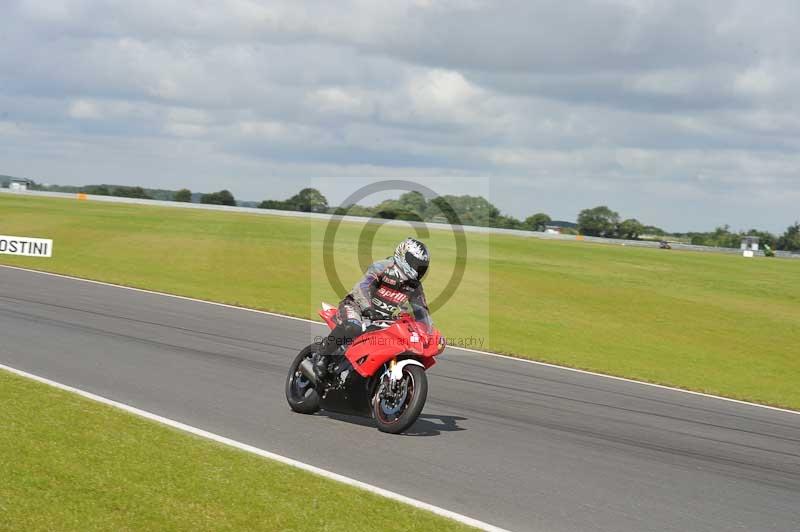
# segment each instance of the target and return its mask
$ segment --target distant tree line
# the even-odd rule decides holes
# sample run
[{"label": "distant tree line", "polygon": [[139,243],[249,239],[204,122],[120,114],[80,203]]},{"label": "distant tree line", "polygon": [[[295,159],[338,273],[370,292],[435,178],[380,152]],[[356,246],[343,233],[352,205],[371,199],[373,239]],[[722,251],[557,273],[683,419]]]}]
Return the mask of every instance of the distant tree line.
[{"label": "distant tree line", "polygon": [[218,192],[203,194],[200,199],[200,203],[232,206],[236,206],[236,200],[230,191],[224,189]]},{"label": "distant tree line", "polygon": [[192,202],[192,192],[188,189],[184,188],[175,192],[173,199],[173,201],[180,202]]},{"label": "distant tree line", "polygon": [[58,185],[44,185],[36,184],[30,188],[34,190],[45,190],[53,192],[74,193],[81,193],[93,195],[137,198],[142,199],[171,200],[174,193],[171,191],[159,189],[149,189],[138,186],[131,186],[111,185],[105,184],[80,186]]},{"label": "distant tree line", "polygon": [[499,209],[483,197],[465,195],[459,196],[447,195],[428,200],[419,192],[408,192],[395,199],[388,199],[375,206],[350,205],[332,208],[323,194],[316,189],[306,188],[286,200],[264,200],[258,206],[265,209],[287,210],[406,220],[411,221],[448,222],[447,213],[455,214],[462,224],[467,225],[535,231],[543,231],[546,226],[559,226],[562,233],[569,233],[620,239],[638,240],[643,238],[664,239],[671,237],[686,237],[692,244],[739,248],[743,236],[758,236],[761,243],[780,250],[800,251],[800,226],[796,223],[788,228],[785,234],[779,237],[768,232],[752,229],[748,231],[732,232],[727,225],[710,233],[671,234],[660,227],[645,224],[634,218],[623,219],[618,213],[605,205],[583,210],[578,215],[577,224],[552,220],[546,213],[536,213],[522,220],[502,214]]},{"label": "distant tree line", "polygon": [[462,224],[492,227],[541,231],[552,221],[547,214],[537,213],[523,220],[501,214],[500,210],[483,197],[465,195],[461,196],[447,195],[428,200],[419,192],[414,191],[405,193],[396,199],[388,199],[375,206],[350,205],[332,208],[323,194],[316,189],[306,188],[286,200],[264,200],[258,206],[265,209],[272,209],[371,217],[415,221],[448,222],[448,213],[454,214]]},{"label": "distant tree line", "polygon": [[98,185],[83,187],[80,191],[87,194],[134,198],[143,199],[155,199],[150,195],[142,187],[136,186],[131,187],[127,186],[119,186]]},{"label": "distant tree line", "polygon": [[800,251],[800,223],[796,222],[787,228],[783,234],[779,236],[767,231],[753,229],[735,232],[727,225],[718,227],[712,232],[690,232],[685,234],[692,244],[722,247],[738,248],[743,237],[752,236],[758,237],[761,246],[784,251]]},{"label": "distant tree line", "polygon": [[644,224],[635,218],[621,219],[620,215],[606,206],[600,206],[582,210],[578,216],[578,230],[582,235],[634,240],[644,237],[664,237],[668,235],[666,231],[658,227]]},{"label": "distant tree line", "polygon": [[264,209],[295,211],[317,213],[326,213],[329,211],[328,200],[318,190],[311,188],[305,188],[295,195],[284,201],[278,200],[264,200],[257,207]]},{"label": "distant tree line", "polygon": [[754,229],[743,231],[734,232],[727,225],[716,228],[713,232],[668,233],[657,227],[644,225],[636,219],[621,220],[620,215],[605,205],[581,211],[578,217],[578,229],[581,234],[600,237],[626,239],[639,239],[644,235],[651,237],[686,237],[691,244],[718,247],[739,248],[743,237],[750,236],[758,237],[760,245],[775,249],[789,251],[800,251],[800,224],[796,223],[788,227],[786,231],[781,237],[766,231]]},{"label": "distant tree line", "polygon": [[[697,245],[738,248],[744,236],[757,236],[761,244],[777,250],[800,251],[800,222],[795,222],[780,236],[763,230],[733,231],[726,225],[709,232],[670,233],[656,226],[646,225],[634,218],[624,219],[606,205],[582,210],[576,223],[553,220],[544,212],[535,213],[522,220],[504,214],[488,200],[480,196],[460,195],[445,195],[428,200],[421,193],[414,191],[405,193],[396,199],[388,199],[375,206],[351,205],[331,208],[326,197],[317,189],[305,188],[286,200],[267,199],[259,203],[237,202],[231,191],[225,190],[209,193],[195,193],[185,188],[176,191],[144,188],[139,186],[99,185],[76,186],[44,185],[33,182],[30,188],[37,190],[123,197],[234,206],[239,204],[256,206],[260,208],[315,213],[326,213],[413,221],[446,222],[452,214],[464,225],[538,231],[543,231],[548,226],[560,227],[560,232],[619,239],[666,238],[680,238]],[[10,176],[1,176],[6,187]]]},{"label": "distant tree line", "polygon": [[34,190],[43,190],[55,192],[74,193],[82,193],[91,195],[125,197],[166,201],[189,202],[235,206],[237,202],[231,192],[226,190],[210,193],[200,193],[196,194],[185,188],[176,191],[170,190],[145,188],[138,186],[127,186],[103,184],[99,185],[74,186],[64,185],[42,185],[34,182],[30,188]]}]

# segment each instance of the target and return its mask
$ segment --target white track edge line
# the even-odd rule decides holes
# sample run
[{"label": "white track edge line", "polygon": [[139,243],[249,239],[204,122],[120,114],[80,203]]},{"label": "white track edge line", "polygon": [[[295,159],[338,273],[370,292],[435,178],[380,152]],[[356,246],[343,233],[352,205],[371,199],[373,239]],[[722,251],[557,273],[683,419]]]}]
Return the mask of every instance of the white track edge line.
[{"label": "white track edge line", "polygon": [[509,532],[506,530],[484,522],[403,495],[290,458],[189,425],[101,396],[2,364],[0,368],[15,375],[27,378],[85,398],[176,429],[290,466],[353,487],[364,490],[376,495],[445,517],[460,523],[490,532]]},{"label": "white track edge line", "polygon": [[[625,382],[707,398],[796,415],[800,415],[800,411],[782,408],[721,396],[653,383],[559,365],[555,364],[473,349],[451,346],[447,348],[513,361],[525,363]],[[305,322],[318,325],[325,325],[319,321],[276,313],[178,295],[110,283],[39,270],[0,264],[0,268],[6,268],[73,280],[156,295],[212,305],[233,309],[267,315],[280,318]]]}]

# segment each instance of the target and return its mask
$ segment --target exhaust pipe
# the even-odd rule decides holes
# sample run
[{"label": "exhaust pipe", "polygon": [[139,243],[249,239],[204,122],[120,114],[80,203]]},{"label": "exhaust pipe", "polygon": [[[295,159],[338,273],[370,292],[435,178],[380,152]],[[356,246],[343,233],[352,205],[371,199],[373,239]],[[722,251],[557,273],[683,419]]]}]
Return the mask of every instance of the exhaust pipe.
[{"label": "exhaust pipe", "polygon": [[313,385],[317,386],[317,378],[314,369],[312,361],[307,358],[300,363],[299,368],[300,371],[305,378],[310,381]]}]

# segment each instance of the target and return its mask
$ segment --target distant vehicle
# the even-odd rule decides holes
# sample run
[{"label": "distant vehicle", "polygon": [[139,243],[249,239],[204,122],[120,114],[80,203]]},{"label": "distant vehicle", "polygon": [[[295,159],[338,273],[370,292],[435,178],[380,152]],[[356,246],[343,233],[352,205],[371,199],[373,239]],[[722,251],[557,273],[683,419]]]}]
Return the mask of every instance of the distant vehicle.
[{"label": "distant vehicle", "polygon": [[659,247],[661,249],[672,249],[671,245],[668,241],[664,240],[662,240],[661,242],[660,240]]},{"label": "distant vehicle", "polygon": [[[328,376],[319,381],[312,366],[312,359],[320,344],[312,344],[298,354],[290,368],[285,390],[288,403],[293,411],[304,414],[312,414],[322,409],[373,417],[379,431],[395,434],[401,433],[413,425],[422,411],[427,397],[427,377],[425,371],[435,364],[434,357],[443,353],[446,342],[437,329],[431,330],[408,314],[402,314],[395,320],[371,320],[367,325],[365,333],[355,339],[349,347],[340,347],[340,353],[330,365]],[[332,330],[336,325],[337,308],[324,304],[320,315]]]}]

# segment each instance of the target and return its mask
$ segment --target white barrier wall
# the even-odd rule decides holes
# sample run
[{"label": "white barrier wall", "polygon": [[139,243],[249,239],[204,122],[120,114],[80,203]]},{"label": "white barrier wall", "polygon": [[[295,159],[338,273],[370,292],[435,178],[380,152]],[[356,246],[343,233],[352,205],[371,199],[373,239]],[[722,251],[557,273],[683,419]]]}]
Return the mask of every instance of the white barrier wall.
[{"label": "white barrier wall", "polygon": [[[39,191],[14,191],[0,187],[0,193],[52,197],[121,203],[148,205],[163,207],[198,209],[290,217],[329,220],[335,215],[242,207],[142,199],[121,197]],[[660,243],[651,241],[614,239],[586,236],[566,235],[520,230],[473,226],[463,226],[464,232],[473,233],[508,235],[529,238],[587,242],[638,247],[658,248]],[[742,254],[739,248],[722,248],[670,242],[673,249],[730,254]],[[421,223],[398,220],[381,220],[385,224],[405,227],[421,225]],[[450,230],[450,224],[424,222],[426,228]],[[336,216],[344,221],[364,223],[370,219],[354,216]],[[775,251],[776,256],[787,258],[800,258],[800,254],[795,254],[784,251]],[[763,257],[763,251],[758,251],[755,255]]]}]

